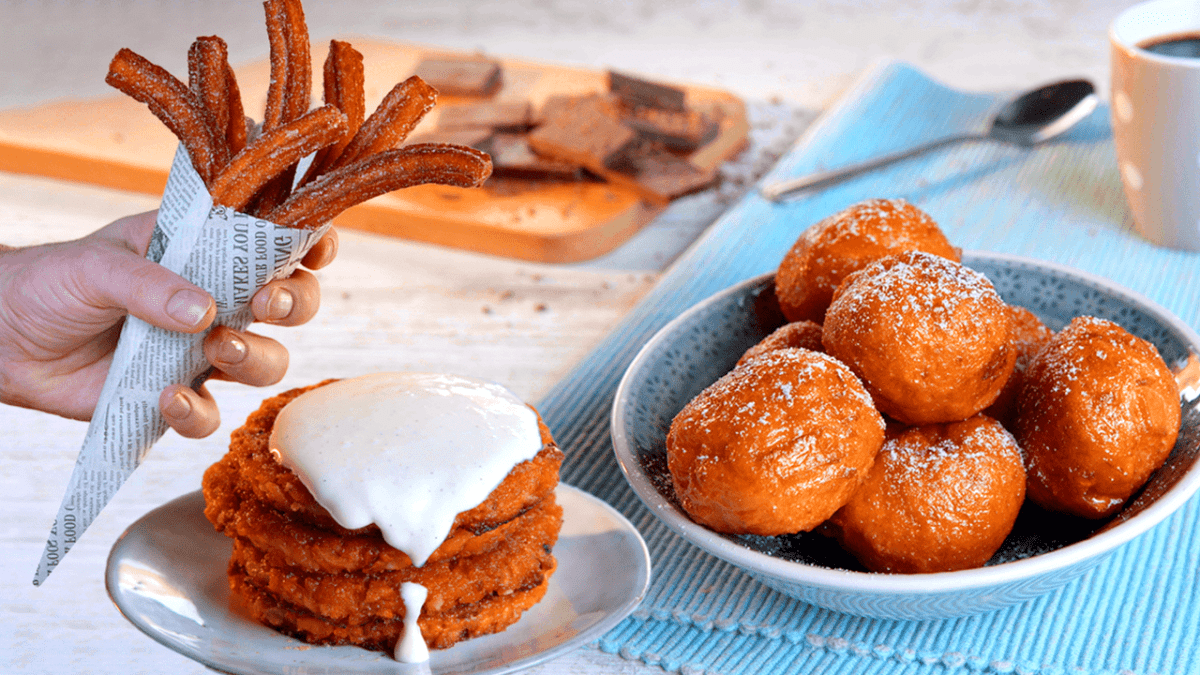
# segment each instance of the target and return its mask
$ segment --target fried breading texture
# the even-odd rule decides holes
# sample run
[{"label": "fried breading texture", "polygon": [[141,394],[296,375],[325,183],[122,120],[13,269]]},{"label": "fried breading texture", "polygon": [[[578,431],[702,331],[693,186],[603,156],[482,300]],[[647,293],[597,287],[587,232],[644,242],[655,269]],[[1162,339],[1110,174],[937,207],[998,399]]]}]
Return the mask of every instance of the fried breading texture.
[{"label": "fried breading texture", "polygon": [[[335,622],[288,603],[250,583],[242,570],[233,566],[229,573],[231,591],[247,611],[270,627],[313,644],[354,645],[369,649],[391,652],[403,633],[403,618],[397,618],[353,626]],[[461,606],[437,615],[421,615],[418,624],[428,647],[432,649],[445,649],[463,640],[499,632],[518,621],[523,612],[541,600],[545,594],[557,562],[551,557],[546,562],[536,583],[502,596],[491,596],[476,603]]]},{"label": "fried breading texture", "polygon": [[392,571],[372,573],[346,572],[329,573],[317,572],[291,565],[285,560],[261,550],[245,539],[236,539],[231,561],[245,572],[249,582],[287,602],[332,620],[351,625],[361,625],[375,620],[398,618],[403,614],[401,583],[417,582],[429,590],[423,613],[434,615],[463,604],[473,604],[493,595],[503,595],[539,581],[558,536],[562,514],[561,509],[550,496],[540,508],[540,517],[531,519],[500,539],[493,548],[474,555],[463,554],[427,563],[419,568],[411,566]]}]

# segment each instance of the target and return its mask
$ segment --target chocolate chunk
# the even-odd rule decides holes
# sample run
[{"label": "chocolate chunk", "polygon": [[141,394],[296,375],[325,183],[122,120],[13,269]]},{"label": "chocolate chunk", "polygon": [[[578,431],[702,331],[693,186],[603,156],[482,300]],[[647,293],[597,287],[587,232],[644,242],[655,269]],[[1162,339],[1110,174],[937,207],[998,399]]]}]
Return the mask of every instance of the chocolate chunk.
[{"label": "chocolate chunk", "polygon": [[620,121],[615,104],[602,94],[564,99],[558,99],[544,109],[545,122],[533,130],[528,137],[529,146],[538,154],[583,166],[600,174],[612,164],[619,161],[623,152],[634,144],[637,134]]},{"label": "chocolate chunk", "polygon": [[527,178],[558,179],[573,179],[579,177],[581,169],[579,165],[539,155],[531,150],[524,134],[498,133],[492,138],[487,150],[492,157],[493,175]]},{"label": "chocolate chunk", "polygon": [[692,111],[677,112],[642,106],[634,107],[622,106],[622,118],[625,124],[636,130],[644,140],[663,145],[673,150],[689,152],[706,144],[715,138],[720,126],[708,116]]},{"label": "chocolate chunk", "polygon": [[656,202],[662,203],[710,186],[716,181],[718,172],[702,170],[690,163],[686,158],[673,153],[656,144],[640,143],[624,153],[614,172],[628,177],[639,189],[641,193]]},{"label": "chocolate chunk", "polygon": [[449,105],[439,109],[437,123],[439,129],[484,128],[499,130],[524,130],[532,124],[531,108],[528,102],[485,102],[462,105]]},{"label": "chocolate chunk", "polygon": [[487,59],[427,59],[418,64],[415,73],[442,94],[466,96],[486,96],[495,92],[501,84],[501,69],[499,63]]},{"label": "chocolate chunk", "polygon": [[646,107],[685,113],[685,93],[682,89],[615,72],[608,71],[609,90],[616,95],[624,104],[633,107]]},{"label": "chocolate chunk", "polygon": [[537,126],[545,124],[550,120],[568,113],[570,109],[582,97],[579,95],[555,95],[546,99],[538,110],[533,114],[532,125]]},{"label": "chocolate chunk", "polygon": [[619,104],[608,96],[598,94],[581,97],[552,99],[543,107],[542,114],[546,121],[529,134],[529,146],[540,155],[577,163],[610,181],[634,189],[647,201],[662,205],[674,198],[711,185],[716,179],[716,172],[699,169],[685,158],[672,152],[659,143],[651,143],[639,140],[636,133],[622,121]]}]

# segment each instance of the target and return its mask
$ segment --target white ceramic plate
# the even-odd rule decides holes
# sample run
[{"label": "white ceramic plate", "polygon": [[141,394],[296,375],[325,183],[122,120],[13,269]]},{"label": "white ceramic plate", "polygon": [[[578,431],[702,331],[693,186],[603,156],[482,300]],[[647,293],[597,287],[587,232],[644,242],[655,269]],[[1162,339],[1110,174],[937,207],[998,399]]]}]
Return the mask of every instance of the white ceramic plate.
[{"label": "white ceramic plate", "polygon": [[[314,647],[264,627],[243,614],[231,603],[225,571],[232,547],[230,539],[216,532],[203,515],[204,499],[199,491],[178,498],[148,513],[132,525],[114,545],[107,564],[106,583],[109,594],[125,617],[154,640],[215,670],[242,675],[309,675],[321,673],[360,674],[417,672],[416,667],[398,663],[386,655],[353,647]],[[564,510],[564,525],[554,551],[559,564],[544,598],[504,632],[462,642],[448,650],[432,651],[428,670],[436,675],[509,673],[555,657],[600,637],[627,616],[643,599],[650,580],[650,559],[642,537],[624,517],[599,499],[570,486],[559,485],[555,497]]]},{"label": "white ceramic plate", "polygon": [[[701,549],[742,568],[776,590],[812,604],[860,616],[913,620],[938,619],[988,611],[1037,597],[1074,579],[1175,511],[1200,488],[1200,403],[1186,404],[1179,441],[1163,468],[1156,472],[1139,495],[1107,525],[1049,514],[1031,507],[1024,510],[1008,540],[987,568],[931,574],[895,575],[867,573],[831,540],[808,532],[779,538],[721,535],[691,521],[678,503],[666,464],[665,437],[672,419],[691,398],[731,369],[743,352],[784,322],[774,295],[772,275],[765,275],[724,290],[690,308],[659,331],[633,360],[616,392],[612,418],[612,436],[617,460],[637,495],[668,527]],[[966,251],[963,263],[986,274],[1006,301],[1033,310],[1052,330],[1060,330],[1075,316],[1088,314],[1116,321],[1131,332],[1155,344],[1169,366],[1178,366],[1190,352],[1200,353],[1200,336],[1183,322],[1147,298],[1093,275],[1047,262],[1001,254]]]}]

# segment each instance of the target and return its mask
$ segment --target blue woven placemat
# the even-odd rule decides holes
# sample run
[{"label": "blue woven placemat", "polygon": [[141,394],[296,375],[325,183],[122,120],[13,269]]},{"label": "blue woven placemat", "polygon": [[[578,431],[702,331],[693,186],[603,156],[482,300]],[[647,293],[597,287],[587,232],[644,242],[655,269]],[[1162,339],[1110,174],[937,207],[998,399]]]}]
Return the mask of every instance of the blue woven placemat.
[{"label": "blue woven placemat", "polygon": [[[598,648],[684,674],[971,673],[1162,675],[1200,672],[1200,541],[1195,534],[1200,505],[1197,500],[1078,580],[1053,593],[1015,607],[957,620],[912,622],[858,618],[806,605],[767,588],[735,567],[706,554],[669,531],[637,499],[616,464],[608,434],[612,398],[625,367],[656,330],[694,303],[743,279],[772,270],[805,227],[859,200],[875,197],[904,197],[932,215],[956,246],[1024,255],[1066,264],[1107,278],[1156,300],[1193,328],[1200,328],[1200,255],[1158,248],[1133,233],[1118,176],[1107,109],[1103,107],[1061,140],[1031,151],[987,143],[961,146],[883,170],[785,205],[771,204],[752,194],[728,211],[666,272],[660,282],[605,341],[547,395],[538,406],[567,455],[562,479],[610,501],[638,527],[650,547],[655,571],[650,592],[639,610],[599,641]],[[843,164],[958,131],[980,128],[1006,96],[963,92],[945,88],[904,63],[887,63],[870,70],[763,180],[777,180]]]}]

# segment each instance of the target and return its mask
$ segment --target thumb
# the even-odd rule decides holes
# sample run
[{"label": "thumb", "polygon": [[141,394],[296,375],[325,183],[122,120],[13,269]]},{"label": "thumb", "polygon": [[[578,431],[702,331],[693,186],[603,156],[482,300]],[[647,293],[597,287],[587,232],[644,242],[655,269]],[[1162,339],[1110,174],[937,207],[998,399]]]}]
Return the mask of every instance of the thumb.
[{"label": "thumb", "polygon": [[99,273],[89,279],[85,270],[80,270],[85,276],[80,280],[90,285],[102,303],[123,308],[131,315],[164,329],[195,334],[209,326],[216,314],[215,302],[207,292],[175,273],[126,249],[118,249],[107,265],[100,265]]}]

